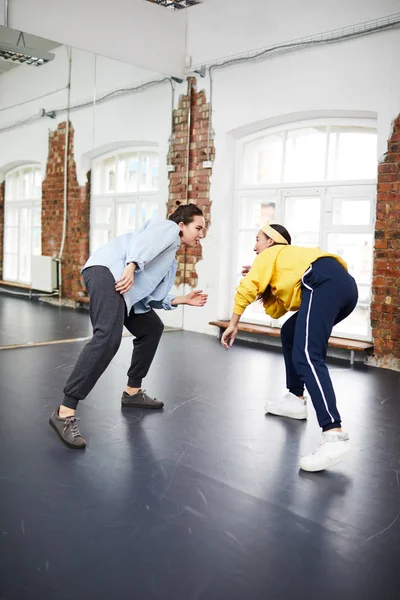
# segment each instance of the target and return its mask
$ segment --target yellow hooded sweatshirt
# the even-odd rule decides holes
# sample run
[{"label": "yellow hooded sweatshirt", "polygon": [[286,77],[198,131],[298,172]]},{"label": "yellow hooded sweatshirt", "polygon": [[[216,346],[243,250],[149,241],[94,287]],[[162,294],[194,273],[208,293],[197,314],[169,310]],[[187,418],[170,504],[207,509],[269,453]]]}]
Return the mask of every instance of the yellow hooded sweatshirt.
[{"label": "yellow hooded sweatshirt", "polygon": [[297,311],[300,307],[302,295],[301,290],[301,283],[302,277],[311,264],[321,257],[330,257],[335,259],[348,271],[347,264],[341,257],[324,252],[319,248],[310,248],[287,245],[274,245],[261,252],[255,260],[249,272],[240,282],[234,300],[235,304],[233,312],[238,315],[242,314],[247,306],[256,300],[257,296],[265,291],[268,285],[272,286],[270,297],[264,305],[265,312],[273,318],[278,319],[289,311]]}]

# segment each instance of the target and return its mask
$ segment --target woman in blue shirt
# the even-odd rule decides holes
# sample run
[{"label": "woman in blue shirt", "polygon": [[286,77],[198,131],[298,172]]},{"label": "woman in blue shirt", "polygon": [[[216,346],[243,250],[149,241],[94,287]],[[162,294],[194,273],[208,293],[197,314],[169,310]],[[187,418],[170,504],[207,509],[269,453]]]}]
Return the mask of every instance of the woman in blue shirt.
[{"label": "woman in blue shirt", "polygon": [[94,252],[82,269],[83,276],[90,298],[90,317],[93,327],[93,336],[83,349],[64,389],[64,398],[62,404],[50,417],[50,424],[68,447],[83,449],[86,445],[86,441],[79,431],[75,414],[78,403],[88,395],[117,352],[120,345],[124,325],[135,337],[131,364],[128,372],[128,383],[121,399],[122,406],[158,409],[163,408],[163,402],[151,397],[141,388],[142,380],[147,374],[156,352],[163,330],[163,323],[153,309],[170,310],[181,304],[200,307],[205,305],[208,296],[198,289],[182,297],[174,297],[168,293],[173,285],[177,268],[176,253],[181,243],[186,247],[196,247],[204,235],[205,221],[201,210],[193,204],[179,206],[168,220],[157,218],[150,219],[138,230],[120,236],[104,245]]}]

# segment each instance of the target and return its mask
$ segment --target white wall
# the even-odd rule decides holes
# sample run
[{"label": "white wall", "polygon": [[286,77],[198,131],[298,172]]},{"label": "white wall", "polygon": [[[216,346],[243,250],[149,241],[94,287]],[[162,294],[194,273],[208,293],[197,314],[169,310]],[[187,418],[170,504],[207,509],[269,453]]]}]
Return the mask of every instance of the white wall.
[{"label": "white wall", "polygon": [[[211,191],[211,228],[203,245],[204,260],[197,265],[200,285],[207,288],[210,295],[208,304],[201,312],[185,311],[185,328],[203,333],[216,331],[207,325],[209,321],[229,316],[233,306],[233,292],[231,278],[231,256],[235,241],[232,237],[236,224],[233,220],[236,138],[285,120],[296,120],[299,114],[306,116],[357,114],[377,117],[379,157],[385,152],[392,122],[400,112],[400,81],[397,75],[400,44],[400,29],[347,42],[279,56],[257,63],[249,63],[213,72],[213,128],[215,132],[216,158],[213,169]],[[208,85],[208,78],[198,81],[199,89]]]},{"label": "white wall", "polygon": [[[170,75],[178,75],[183,73],[185,45],[185,16],[141,0],[97,0],[93,2],[78,0],[9,0],[9,27],[30,33],[84,50],[133,64]],[[0,12],[0,23],[3,24],[3,11]]]},{"label": "white wall", "polygon": [[204,4],[195,7],[187,11],[188,25],[188,53],[193,65],[273,45],[277,43],[301,38],[394,14],[400,12],[400,4],[398,0],[339,0],[332,1],[322,0],[283,0],[279,2],[269,2],[265,0],[205,0]]}]

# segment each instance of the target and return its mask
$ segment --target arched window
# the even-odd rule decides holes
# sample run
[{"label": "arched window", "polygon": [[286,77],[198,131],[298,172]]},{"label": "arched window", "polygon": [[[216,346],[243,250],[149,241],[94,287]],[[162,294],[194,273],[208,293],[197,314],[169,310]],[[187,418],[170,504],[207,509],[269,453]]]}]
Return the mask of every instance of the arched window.
[{"label": "arched window", "polygon": [[31,255],[41,255],[41,207],[42,187],[41,170],[39,166],[33,165],[27,165],[10,171],[6,174],[5,183],[4,226],[4,241],[3,276],[5,280],[27,284],[31,283]]},{"label": "arched window", "polygon": [[139,149],[124,149],[116,153],[105,155],[94,160],[92,166],[91,217],[91,252],[115,237],[140,226],[148,219],[160,213],[159,187],[159,162],[158,153],[153,150]]},{"label": "arched window", "polygon": [[[350,271],[356,279],[359,291],[359,303],[353,314],[334,329],[334,334],[359,339],[371,339],[370,310],[376,181],[377,175],[377,140],[376,127],[373,121],[325,119],[289,124],[260,132],[240,141],[237,190],[239,248],[235,268],[235,283],[238,281],[241,264],[250,264],[255,259],[252,250],[256,233],[264,221],[279,222],[286,226],[292,236],[292,244],[305,246],[319,246],[324,250],[341,255],[347,261]],[[265,315],[261,306],[253,305],[247,309],[245,318],[250,321],[279,326],[286,317],[275,323]]]}]

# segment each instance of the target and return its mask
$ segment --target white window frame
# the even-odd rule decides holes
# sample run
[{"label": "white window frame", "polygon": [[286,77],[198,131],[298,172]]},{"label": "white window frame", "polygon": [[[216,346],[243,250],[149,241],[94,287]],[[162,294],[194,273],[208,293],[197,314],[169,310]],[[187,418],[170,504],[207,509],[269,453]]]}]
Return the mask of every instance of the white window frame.
[{"label": "white window frame", "polygon": [[[143,191],[140,190],[140,166],[138,169],[138,190],[134,192],[121,193],[115,192],[97,194],[93,192],[94,188],[93,183],[94,171],[97,164],[101,164],[113,157],[118,162],[118,156],[131,153],[145,155],[155,155],[159,158],[159,150],[157,146],[151,146],[142,145],[136,146],[122,147],[96,157],[92,162],[92,187],[90,207],[90,251],[94,251],[93,240],[94,230],[105,230],[109,232],[108,239],[114,239],[117,235],[117,222],[118,206],[134,204],[136,206],[135,215],[135,225],[132,229],[140,227],[142,223],[141,212],[140,208],[143,204],[149,207],[157,203],[159,215],[161,213],[160,186],[157,190]],[[106,207],[111,210],[110,224],[95,224],[95,209],[102,206]]]},{"label": "white window frame", "polygon": [[[350,180],[330,180],[296,183],[283,183],[283,175],[287,132],[297,129],[316,126],[344,126],[377,129],[376,119],[356,118],[324,118],[295,121],[271,127],[246,136],[237,141],[235,186],[233,218],[235,235],[234,239],[239,239],[242,232],[246,231],[254,233],[254,241],[258,231],[257,229],[241,227],[242,198],[252,196],[259,197],[264,195],[267,202],[271,198],[276,204],[274,221],[283,222],[285,211],[285,198],[295,195],[308,195],[321,194],[321,214],[318,245],[323,249],[327,249],[328,233],[374,233],[376,206],[376,187],[377,179]],[[267,184],[243,184],[243,178],[245,145],[263,137],[284,132],[281,179],[281,183]],[[371,197],[370,210],[370,223],[366,225],[353,226],[343,225],[333,225],[331,196],[333,190],[336,196],[345,195],[347,189],[352,191],[352,199],[363,194]],[[237,266],[239,260],[240,244],[233,244],[231,278],[234,288],[237,286],[238,274]],[[367,341],[372,341],[372,328],[369,320],[367,335],[344,333],[337,334],[338,337]],[[281,323],[277,320],[270,318],[269,325],[273,327],[280,327]],[[247,320],[256,324],[267,324],[259,319],[246,317]],[[325,173],[328,173],[328,153],[326,153]],[[372,272],[369,285],[372,286]],[[327,141],[330,134],[328,129]]]},{"label": "white window frame", "polygon": [[25,278],[21,278],[20,273],[20,248],[21,234],[20,230],[21,218],[21,213],[22,209],[30,209],[30,226],[29,228],[31,237],[30,242],[30,257],[34,254],[41,255],[41,234],[40,237],[40,245],[38,252],[34,253],[33,240],[32,232],[34,228],[34,210],[39,208],[41,216],[42,202],[42,175],[41,178],[41,190],[40,197],[34,198],[26,198],[22,200],[16,199],[10,200],[7,190],[7,180],[16,173],[28,169],[39,170],[41,176],[41,167],[36,163],[25,163],[7,171],[5,175],[4,221],[3,254],[3,277],[4,277],[6,261],[6,230],[10,228],[7,224],[7,213],[9,209],[17,210],[17,224],[12,227],[17,229],[17,250],[16,254],[17,260],[17,277],[13,278],[7,277],[7,281],[27,285],[31,284],[31,259],[30,262],[29,277]]}]

